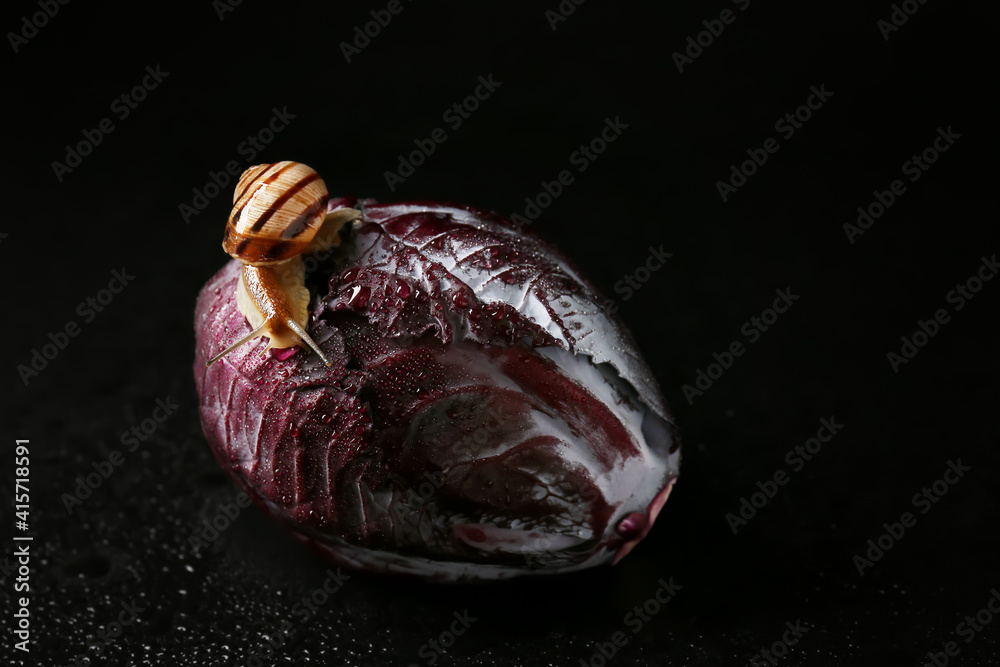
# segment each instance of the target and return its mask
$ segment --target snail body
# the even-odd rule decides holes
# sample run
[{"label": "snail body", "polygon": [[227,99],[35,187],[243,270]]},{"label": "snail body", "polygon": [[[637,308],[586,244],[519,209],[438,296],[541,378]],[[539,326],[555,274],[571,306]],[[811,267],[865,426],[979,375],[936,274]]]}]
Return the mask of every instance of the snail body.
[{"label": "snail body", "polygon": [[304,283],[303,254],[339,244],[338,232],[344,223],[360,216],[360,212],[350,208],[327,213],[328,192],[324,182],[313,169],[302,163],[284,161],[252,166],[241,175],[234,192],[233,207],[228,220],[222,247],[229,255],[244,263],[236,290],[237,306],[253,328],[250,332],[208,361],[206,365],[211,365],[238,347],[260,336],[266,336],[270,339],[266,349],[307,346],[317,353],[328,367],[332,363],[307,333],[309,292]]}]

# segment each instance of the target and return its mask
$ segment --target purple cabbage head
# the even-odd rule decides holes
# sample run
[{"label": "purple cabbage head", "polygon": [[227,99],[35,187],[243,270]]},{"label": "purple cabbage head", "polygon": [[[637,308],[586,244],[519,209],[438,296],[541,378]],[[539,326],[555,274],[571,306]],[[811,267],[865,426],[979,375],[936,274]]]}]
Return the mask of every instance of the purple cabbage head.
[{"label": "purple cabbage head", "polygon": [[330,255],[306,257],[307,283],[314,295],[308,330],[334,364],[328,369],[313,352],[298,347],[260,354],[266,343],[259,337],[206,369],[205,361],[251,329],[234,299],[241,264],[233,259],[205,284],[197,300],[195,373],[204,434],[223,468],[261,507],[299,539],[340,564],[367,570],[410,574],[437,580],[487,579],[575,570],[622,558],[649,531],[677,476],[680,456],[677,431],[654,379],[622,325],[603,308],[598,294],[556,250],[497,215],[464,207],[431,203],[379,204],[371,200],[333,199],[328,208],[356,207],[363,216],[343,232],[344,243]]}]

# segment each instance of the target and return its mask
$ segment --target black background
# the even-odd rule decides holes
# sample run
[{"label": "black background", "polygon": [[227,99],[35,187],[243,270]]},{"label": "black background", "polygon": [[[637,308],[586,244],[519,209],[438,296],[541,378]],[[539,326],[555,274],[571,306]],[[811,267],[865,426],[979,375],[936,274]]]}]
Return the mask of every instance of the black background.
[{"label": "black background", "polygon": [[[13,440],[31,439],[32,654],[12,650],[12,579],[3,576],[3,655],[17,664],[78,664],[243,665],[323,580],[328,566],[249,508],[205,552],[195,553],[188,538],[237,493],[214,460],[200,430],[192,373],[192,315],[197,289],[226,259],[219,246],[231,194],[227,187],[187,224],[179,208],[231,160],[250,165],[238,146],[283,107],[296,116],[253,161],[299,160],[316,167],[334,195],[450,200],[515,214],[570,162],[570,155],[618,116],[628,129],[539,216],[534,228],[559,244],[621,309],[676,413],[685,438],[681,479],[650,537],[620,565],[572,575],[479,586],[437,586],[356,574],[272,654],[273,664],[427,664],[419,649],[465,610],[478,619],[436,664],[599,665],[595,652],[619,629],[630,637],[612,664],[742,665],[781,638],[787,621],[810,627],[779,665],[919,665],[950,640],[962,649],[953,665],[996,665],[997,620],[966,645],[955,626],[985,606],[1000,578],[997,562],[997,280],[957,312],[945,296],[996,252],[994,71],[984,67],[998,13],[992,3],[928,1],[886,42],[876,23],[892,12],[891,3],[751,3],[745,11],[727,1],[645,4],[587,1],[553,31],[544,13],[558,3],[433,3],[416,0],[347,64],[339,47],[385,3],[243,3],[220,18],[212,3],[95,5],[71,1],[15,53],[6,39],[2,88],[5,111],[4,210],[0,241],[5,359],[2,501],[4,556],[13,552]],[[120,444],[119,436],[168,396],[180,407],[72,516],[60,498]],[[682,390],[762,312],[785,287],[801,298],[703,394],[689,403]],[[898,177],[907,191],[852,245],[841,227]],[[726,202],[715,184],[771,135],[781,148]],[[940,307],[952,320],[896,373],[885,357]],[[27,387],[16,370],[71,320],[83,330]],[[391,192],[383,173],[439,126],[449,139]],[[725,517],[780,469],[791,479],[735,536]],[[681,73],[670,57],[728,7],[737,19]],[[852,560],[907,510],[917,523],[862,576]],[[93,322],[83,323],[75,308],[123,267],[136,278]],[[783,457],[831,417],[845,426],[800,472],[792,472]],[[51,166],[107,116],[116,128],[60,182]],[[961,136],[917,182],[908,182],[901,165],[932,143],[940,126]],[[924,516],[910,500],[960,458],[971,470]],[[834,94],[791,139],[776,133],[774,122],[806,101],[813,84]],[[683,589],[635,635],[623,619],[670,577]],[[455,131],[441,115],[490,74],[502,85]],[[117,118],[110,105],[157,65],[170,74],[126,119]],[[627,301],[613,287],[659,246],[674,256]],[[144,610],[97,658],[98,632],[132,599]],[[15,31],[38,6],[18,1],[4,8],[3,32]]]}]

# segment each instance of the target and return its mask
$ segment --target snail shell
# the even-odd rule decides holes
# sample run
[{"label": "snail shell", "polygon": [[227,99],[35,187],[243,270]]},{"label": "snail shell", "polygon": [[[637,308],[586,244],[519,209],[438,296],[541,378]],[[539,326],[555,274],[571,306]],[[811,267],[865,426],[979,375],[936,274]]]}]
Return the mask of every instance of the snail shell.
[{"label": "snail shell", "polygon": [[304,252],[323,224],[329,197],[326,185],[315,170],[300,162],[282,161],[277,163],[256,165],[243,172],[234,192],[234,205],[226,226],[223,248],[227,253],[246,264],[262,266],[285,261]]}]

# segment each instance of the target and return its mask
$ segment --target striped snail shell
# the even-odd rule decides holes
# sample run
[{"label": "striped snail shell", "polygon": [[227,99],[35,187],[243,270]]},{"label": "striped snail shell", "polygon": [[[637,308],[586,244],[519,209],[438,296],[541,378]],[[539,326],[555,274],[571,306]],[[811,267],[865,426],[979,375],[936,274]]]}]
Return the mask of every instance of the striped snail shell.
[{"label": "striped snail shell", "polygon": [[282,262],[302,253],[313,239],[324,222],[329,197],[326,185],[315,170],[300,162],[282,161],[277,163],[256,165],[243,172],[234,192],[233,208],[227,223],[223,243],[224,250],[233,257],[253,266],[262,266]]}]

